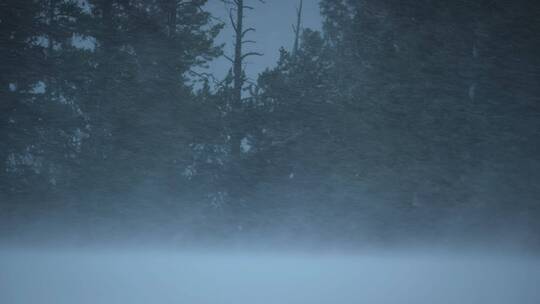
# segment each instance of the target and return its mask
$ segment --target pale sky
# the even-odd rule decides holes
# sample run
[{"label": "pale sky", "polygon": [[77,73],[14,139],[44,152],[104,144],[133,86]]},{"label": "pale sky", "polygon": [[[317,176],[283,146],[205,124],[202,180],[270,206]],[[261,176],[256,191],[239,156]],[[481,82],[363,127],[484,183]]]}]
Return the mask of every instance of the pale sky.
[{"label": "pale sky", "polygon": [[[256,51],[264,54],[264,56],[258,57],[249,57],[246,61],[247,65],[246,70],[247,75],[254,81],[258,74],[268,67],[274,66],[279,56],[279,50],[282,46],[289,50],[292,48],[294,37],[292,26],[296,19],[296,10],[299,0],[265,0],[263,4],[258,0],[245,0],[246,5],[254,6],[254,10],[246,10],[245,27],[253,27],[257,30],[248,34],[248,39],[257,41],[257,44],[246,44],[245,51]],[[209,0],[206,6],[211,13],[218,18],[224,21],[226,25],[216,42],[219,43],[226,43],[224,51],[229,57],[233,57],[233,33],[229,22],[228,13],[228,6],[220,0]],[[319,0],[304,0],[303,9],[303,27],[320,30],[321,26],[321,19],[319,7]],[[213,73],[218,79],[222,79],[230,68],[231,62],[221,57],[210,64],[209,72]]]}]

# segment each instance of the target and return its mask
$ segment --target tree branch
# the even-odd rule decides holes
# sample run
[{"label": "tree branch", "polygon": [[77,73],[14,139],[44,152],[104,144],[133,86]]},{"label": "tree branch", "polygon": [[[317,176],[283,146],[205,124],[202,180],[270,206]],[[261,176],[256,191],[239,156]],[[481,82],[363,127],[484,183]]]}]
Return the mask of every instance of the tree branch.
[{"label": "tree branch", "polygon": [[247,33],[251,31],[255,32],[256,31],[255,28],[251,27],[246,29],[241,33],[241,35],[242,39]]},{"label": "tree branch", "polygon": [[238,34],[238,29],[236,24],[234,20],[233,14],[233,10],[231,8],[229,11],[229,18],[232,26],[236,34],[237,32]]},{"label": "tree branch", "polygon": [[234,63],[234,59],[233,59],[227,55],[225,54],[223,54],[224,59],[225,58],[232,63]]},{"label": "tree branch", "polygon": [[242,60],[249,56],[263,56],[263,54],[258,52],[249,52],[247,53],[242,55],[241,58]]}]

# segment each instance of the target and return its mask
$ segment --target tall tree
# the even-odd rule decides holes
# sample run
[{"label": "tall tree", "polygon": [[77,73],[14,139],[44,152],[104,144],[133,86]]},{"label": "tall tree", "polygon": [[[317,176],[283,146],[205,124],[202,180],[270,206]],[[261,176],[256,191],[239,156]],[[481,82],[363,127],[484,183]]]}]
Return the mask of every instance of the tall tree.
[{"label": "tall tree", "polygon": [[6,145],[1,148],[3,189],[2,194],[14,193],[29,194],[32,187],[41,187],[42,193],[49,193],[69,180],[70,174],[69,164],[72,156],[78,148],[77,139],[83,132],[84,123],[74,98],[78,80],[72,76],[85,73],[81,70],[85,64],[81,64],[79,60],[86,52],[75,47],[73,39],[84,32],[84,26],[74,21],[85,17],[82,10],[74,1],[57,0],[55,1],[19,1],[2,3],[2,52],[6,59],[2,66],[1,91],[4,109],[2,113],[2,142]]},{"label": "tall tree", "polygon": [[[98,189],[105,187],[109,191],[127,190],[144,181],[148,181],[158,188],[168,184],[170,190],[181,187],[168,181],[178,181],[184,168],[189,165],[191,151],[190,144],[196,141],[195,130],[200,130],[205,112],[198,115],[189,114],[197,110],[196,99],[189,84],[188,73],[194,67],[201,66],[221,53],[220,48],[213,45],[213,40],[221,28],[221,24],[213,24],[210,14],[202,9],[206,1],[140,1],[136,0],[128,1],[100,0],[94,4],[96,25],[94,32],[98,45],[94,56],[95,65],[93,82],[85,101],[91,120],[90,124],[94,126],[91,138],[87,141],[85,162],[80,166],[93,168],[84,174],[82,180],[93,181]],[[95,178],[106,173],[111,180]]]},{"label": "tall tree", "polygon": [[254,9],[253,7],[247,4],[245,0],[223,1],[229,5],[229,19],[234,35],[234,54],[231,56],[224,55],[233,65],[225,82],[233,87],[227,88],[218,93],[223,97],[227,99],[227,106],[224,119],[228,141],[228,146],[229,158],[225,169],[223,173],[223,191],[228,197],[233,206],[240,209],[231,208],[230,211],[234,213],[245,208],[245,202],[250,182],[250,177],[249,166],[246,165],[247,150],[249,150],[250,144],[248,139],[250,131],[249,126],[251,120],[249,116],[250,102],[251,98],[245,96],[243,92],[246,88],[246,78],[244,69],[245,63],[245,59],[251,56],[259,56],[263,55],[254,51],[245,51],[244,45],[255,42],[247,38],[249,33],[255,31],[255,28],[246,26],[244,22],[246,15],[246,11]]},{"label": "tall tree", "polygon": [[241,142],[245,134],[242,128],[241,114],[242,108],[242,92],[245,82],[245,76],[243,68],[243,63],[246,58],[250,56],[262,56],[257,52],[243,52],[243,45],[254,41],[246,39],[246,35],[251,32],[256,30],[252,27],[244,27],[245,9],[251,10],[253,7],[245,4],[244,0],[233,0],[231,1],[224,1],[232,6],[229,12],[230,23],[234,32],[234,55],[233,59],[229,58],[232,64],[233,78],[233,99],[231,103],[231,114],[233,122],[231,128],[231,154],[235,162],[239,160],[241,152]]},{"label": "tall tree", "polygon": [[300,0],[299,6],[297,7],[296,12],[297,14],[296,19],[296,23],[293,27],[294,37],[295,35],[294,41],[292,55],[295,56],[298,50],[300,37],[301,32],[302,18],[303,0]]}]

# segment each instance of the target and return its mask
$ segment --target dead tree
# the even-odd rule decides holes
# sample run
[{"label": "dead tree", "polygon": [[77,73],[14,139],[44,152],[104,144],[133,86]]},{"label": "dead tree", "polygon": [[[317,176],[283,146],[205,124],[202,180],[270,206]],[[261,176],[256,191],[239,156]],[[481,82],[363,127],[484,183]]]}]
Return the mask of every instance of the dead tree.
[{"label": "dead tree", "polygon": [[250,51],[244,52],[243,47],[249,43],[255,42],[246,38],[248,34],[256,30],[252,27],[244,27],[244,19],[246,11],[254,8],[246,4],[246,0],[221,0],[230,6],[229,15],[230,23],[234,33],[234,54],[231,56],[223,55],[230,61],[232,65],[233,86],[230,98],[230,109],[227,115],[226,123],[228,130],[229,137],[230,159],[226,170],[225,171],[224,187],[231,203],[230,210],[235,213],[243,212],[244,200],[249,182],[249,176],[242,164],[242,140],[247,135],[246,124],[247,120],[242,92],[246,81],[244,70],[244,63],[245,59],[251,56],[261,56],[262,54]]},{"label": "dead tree", "polygon": [[[243,52],[243,45],[250,43],[254,43],[254,41],[246,39],[246,35],[251,32],[256,30],[252,27],[244,28],[244,12],[248,9],[253,9],[253,7],[246,5],[244,0],[226,0],[225,2],[233,6],[229,12],[229,17],[231,25],[234,31],[235,38],[234,49],[234,58],[226,57],[232,62],[233,80],[232,120],[230,144],[231,144],[231,153],[234,160],[239,160],[241,152],[241,142],[244,135],[242,128],[241,116],[242,106],[242,91],[245,81],[243,66],[244,59],[251,56],[262,56],[262,54],[257,52]],[[258,1],[265,3],[262,0]]]},{"label": "dead tree", "polygon": [[301,32],[301,20],[302,16],[303,0],[300,0],[299,6],[296,8],[297,16],[296,25],[293,25],[293,29],[295,36],[293,49],[292,53],[293,57],[295,57],[299,47],[299,40]]}]

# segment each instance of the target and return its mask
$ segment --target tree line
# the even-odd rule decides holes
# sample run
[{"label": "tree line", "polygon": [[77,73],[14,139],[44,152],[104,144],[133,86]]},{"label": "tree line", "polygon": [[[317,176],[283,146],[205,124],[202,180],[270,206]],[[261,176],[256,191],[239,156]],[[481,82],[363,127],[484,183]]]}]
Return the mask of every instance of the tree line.
[{"label": "tree line", "polygon": [[[301,28],[302,2],[298,6],[291,51],[281,47],[278,63],[261,73],[254,84],[246,81],[244,58],[261,54],[243,48],[254,28],[244,22],[254,0],[229,0],[230,20],[218,21],[205,9],[206,0],[3,0],[0,9],[0,101],[0,197],[4,218],[19,216],[24,210],[59,209],[105,217],[124,209],[167,210],[173,222],[190,213],[184,221],[199,226],[202,232],[219,222],[221,234],[267,231],[348,239],[392,239],[405,233],[426,238],[455,233],[487,233],[497,237],[508,226],[524,228],[526,241],[537,242],[540,189],[540,97],[538,5],[528,1],[481,0],[441,1],[422,0],[410,3],[394,0],[321,0],[322,31]],[[210,73],[200,72],[210,61],[225,55],[215,39],[225,25],[233,27],[231,70],[225,79],[215,79]]]}]

